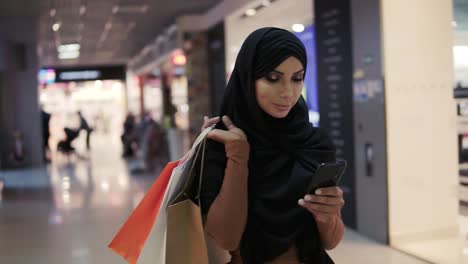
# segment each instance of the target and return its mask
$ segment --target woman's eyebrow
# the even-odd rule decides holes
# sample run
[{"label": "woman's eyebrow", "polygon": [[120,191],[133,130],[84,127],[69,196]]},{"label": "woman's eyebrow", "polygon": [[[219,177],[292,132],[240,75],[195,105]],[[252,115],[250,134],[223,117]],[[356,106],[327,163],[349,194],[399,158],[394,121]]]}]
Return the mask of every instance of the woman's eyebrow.
[{"label": "woman's eyebrow", "polygon": [[[284,75],[284,73],[280,71],[274,70],[272,72],[282,75]],[[304,69],[302,69],[298,71],[294,73],[292,74],[294,75],[300,73],[304,71]]]}]

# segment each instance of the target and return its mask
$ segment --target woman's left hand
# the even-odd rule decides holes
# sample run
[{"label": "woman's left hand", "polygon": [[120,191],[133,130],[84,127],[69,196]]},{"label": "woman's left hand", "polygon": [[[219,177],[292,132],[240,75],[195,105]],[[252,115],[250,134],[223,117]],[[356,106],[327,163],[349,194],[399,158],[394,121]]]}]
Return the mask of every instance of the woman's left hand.
[{"label": "woman's left hand", "polygon": [[317,190],[314,195],[310,194],[306,195],[304,198],[299,200],[299,205],[305,208],[313,214],[315,218],[318,222],[326,223],[334,220],[337,216],[341,218],[341,210],[345,203],[343,197],[343,191],[338,187],[331,187],[327,188],[322,188]]}]

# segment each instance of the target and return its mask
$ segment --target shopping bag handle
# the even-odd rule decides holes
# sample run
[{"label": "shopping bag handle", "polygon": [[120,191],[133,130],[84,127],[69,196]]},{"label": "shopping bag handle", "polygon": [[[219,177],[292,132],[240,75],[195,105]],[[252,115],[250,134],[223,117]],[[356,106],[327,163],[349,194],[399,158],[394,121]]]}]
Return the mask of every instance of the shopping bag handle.
[{"label": "shopping bag handle", "polygon": [[196,197],[198,202],[198,205],[200,208],[201,211],[201,197],[202,181],[204,169],[205,154],[206,144],[206,137],[202,144],[202,153],[200,169],[199,180],[198,192]]},{"label": "shopping bag handle", "polygon": [[[185,182],[181,192],[170,202],[172,203],[176,203],[181,201],[185,199],[191,199],[191,197],[195,197],[197,200],[199,208],[201,205],[200,195],[201,191],[202,175],[204,171],[204,161],[206,145],[206,136],[209,131],[213,129],[212,127],[206,129],[193,145],[196,147],[196,151],[191,162],[187,181]],[[193,171],[195,167],[196,162],[198,159],[201,150],[202,154],[200,170],[200,178],[199,185],[197,189],[198,193],[194,194],[192,191],[193,181],[194,175]]]}]

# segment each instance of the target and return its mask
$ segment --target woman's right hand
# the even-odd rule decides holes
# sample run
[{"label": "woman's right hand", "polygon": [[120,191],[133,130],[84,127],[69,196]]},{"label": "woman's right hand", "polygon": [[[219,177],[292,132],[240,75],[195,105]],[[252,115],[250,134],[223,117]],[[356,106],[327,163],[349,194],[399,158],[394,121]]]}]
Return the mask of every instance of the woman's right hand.
[{"label": "woman's right hand", "polygon": [[[245,133],[239,128],[234,125],[231,120],[228,116],[224,116],[223,115],[222,120],[228,130],[213,129],[213,130],[208,133],[207,138],[226,144],[227,142],[236,141],[247,141],[247,137]],[[206,124],[206,119],[205,122]]]}]

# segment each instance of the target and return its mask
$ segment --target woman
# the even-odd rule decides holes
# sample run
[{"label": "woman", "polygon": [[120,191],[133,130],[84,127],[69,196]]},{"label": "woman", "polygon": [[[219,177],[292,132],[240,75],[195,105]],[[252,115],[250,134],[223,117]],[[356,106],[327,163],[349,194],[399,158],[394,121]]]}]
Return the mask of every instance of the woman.
[{"label": "woman", "polygon": [[343,237],[344,229],[340,211],[344,203],[341,189],[337,187],[320,189],[314,194],[307,194],[307,187],[318,162],[330,162],[335,160],[335,149],[329,138],[320,130],[312,127],[308,119],[308,110],[301,94],[307,62],[304,45],[292,33],[278,28],[262,28],[250,34],[241,48],[231,77],[227,86],[221,109],[222,122],[217,118],[205,119],[204,127],[217,122],[215,129],[209,133],[208,137],[201,191],[201,206],[205,217],[205,230],[221,247],[230,251],[232,256],[231,263],[257,264],[262,263],[334,263],[324,251],[335,248]]}]

